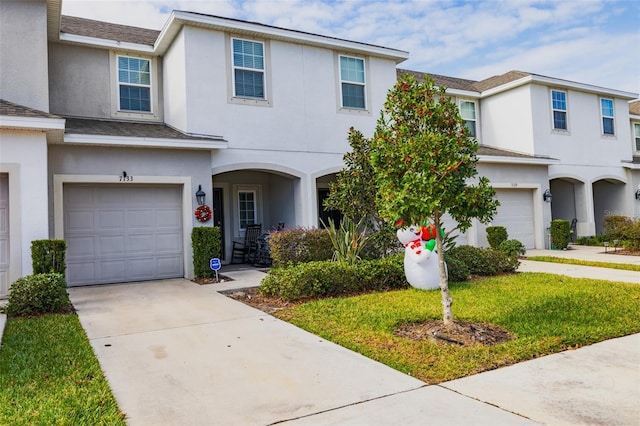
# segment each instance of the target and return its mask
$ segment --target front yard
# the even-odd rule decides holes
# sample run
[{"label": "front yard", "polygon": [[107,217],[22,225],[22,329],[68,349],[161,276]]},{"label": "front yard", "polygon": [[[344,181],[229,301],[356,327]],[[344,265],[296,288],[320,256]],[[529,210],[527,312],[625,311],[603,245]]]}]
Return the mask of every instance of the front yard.
[{"label": "front yard", "polygon": [[394,331],[403,324],[441,318],[440,291],[421,291],[413,289],[370,294],[353,297],[322,299],[290,307],[280,311],[275,315],[302,328],[431,384],[442,382],[557,352],[582,346],[640,331],[640,285],[572,278],[538,273],[521,273],[451,285],[456,321],[496,324],[516,336],[514,340],[494,345],[477,345],[465,346],[436,344],[430,338],[419,341],[397,336]]}]

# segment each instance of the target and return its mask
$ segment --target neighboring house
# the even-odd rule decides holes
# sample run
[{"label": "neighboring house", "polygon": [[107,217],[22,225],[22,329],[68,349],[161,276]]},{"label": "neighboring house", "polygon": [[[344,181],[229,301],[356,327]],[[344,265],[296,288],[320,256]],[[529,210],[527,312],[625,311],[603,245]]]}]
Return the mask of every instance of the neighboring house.
[{"label": "neighboring house", "polygon": [[[372,136],[380,110],[398,74],[397,65],[409,57],[404,51],[254,23],[189,12],[174,11],[161,31],[138,28],[60,15],[60,0],[0,1],[0,296],[6,295],[9,283],[31,272],[30,243],[34,239],[63,238],[67,241],[67,280],[70,286],[193,276],[190,233],[194,226],[222,226],[226,261],[230,257],[231,240],[241,238],[246,225],[256,222],[268,231],[280,225],[316,227],[323,216],[322,202],[348,148],[347,136],[350,126]],[[545,248],[547,227],[552,218],[578,219],[580,235],[596,234],[604,213],[638,211],[639,202],[630,203],[639,179],[640,119],[637,104],[626,103],[638,95],[512,71],[480,82],[433,75],[460,104],[461,113],[480,142],[478,171],[490,179],[502,204],[492,224],[506,226],[511,238],[519,239],[528,247]],[[197,190],[201,187],[214,211],[213,220],[203,224],[194,217]],[[458,242],[486,246],[485,225],[476,223]],[[542,199],[547,188],[554,194],[551,205]]]},{"label": "neighboring house", "polygon": [[[636,197],[640,182],[640,101],[630,103],[639,94],[625,92],[518,71],[510,72],[480,81],[474,81],[436,75],[430,76],[438,85],[445,86],[459,104],[461,114],[481,145],[479,153],[479,173],[489,177],[502,204],[492,224],[506,225],[511,237],[519,239],[528,247],[543,248],[543,234],[551,219],[577,220],[577,235],[584,236],[600,234],[603,230],[603,218],[608,215],[640,216],[640,203]],[[473,243],[485,244],[484,227],[480,226]],[[550,212],[547,203],[542,203],[546,189],[553,195]],[[399,73],[411,73],[422,78],[420,73],[399,69]]]}]

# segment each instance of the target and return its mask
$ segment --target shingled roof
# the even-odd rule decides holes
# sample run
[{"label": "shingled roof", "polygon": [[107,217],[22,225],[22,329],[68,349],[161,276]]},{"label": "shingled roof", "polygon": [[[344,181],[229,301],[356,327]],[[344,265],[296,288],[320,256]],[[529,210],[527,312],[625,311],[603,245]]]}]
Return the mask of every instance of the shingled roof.
[{"label": "shingled roof", "polygon": [[60,32],[64,33],[96,38],[103,39],[147,45],[153,46],[161,31],[149,29],[122,25],[99,21],[76,17],[63,15],[61,17]]},{"label": "shingled roof", "polygon": [[185,134],[170,127],[163,123],[147,123],[120,121],[104,120],[69,117],[66,120],[66,125],[65,134],[77,134],[107,136],[147,138],[164,139],[189,140],[222,140],[222,138],[214,136],[196,136]]},{"label": "shingled roof", "polygon": [[526,154],[497,148],[491,147],[484,145],[479,145],[477,155],[509,157],[518,158],[540,159],[541,158],[548,159],[548,157],[544,157]]},{"label": "shingled roof", "polygon": [[0,99],[0,116],[22,117],[35,118],[44,118],[61,119],[62,117],[52,114],[38,110],[27,107],[4,100]]},{"label": "shingled roof", "polygon": [[437,85],[452,89],[477,92],[481,92],[519,79],[533,74],[520,71],[510,71],[504,74],[497,76],[493,76],[487,79],[480,81],[471,80],[435,74],[401,69],[397,69],[397,76],[408,74],[413,75],[418,81],[423,81],[425,74],[430,76]]},{"label": "shingled roof", "polygon": [[629,110],[630,114],[636,115],[640,115],[640,100],[632,102],[629,105]]}]

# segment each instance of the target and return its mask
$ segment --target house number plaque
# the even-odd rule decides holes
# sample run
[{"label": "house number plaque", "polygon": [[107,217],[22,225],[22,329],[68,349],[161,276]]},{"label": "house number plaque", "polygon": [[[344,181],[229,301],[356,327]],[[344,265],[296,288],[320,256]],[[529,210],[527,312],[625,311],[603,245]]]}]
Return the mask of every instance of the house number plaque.
[{"label": "house number plaque", "polygon": [[132,182],[134,181],[134,177],[129,175],[127,175],[126,171],[122,171],[124,172],[119,176],[119,181],[122,182]]}]

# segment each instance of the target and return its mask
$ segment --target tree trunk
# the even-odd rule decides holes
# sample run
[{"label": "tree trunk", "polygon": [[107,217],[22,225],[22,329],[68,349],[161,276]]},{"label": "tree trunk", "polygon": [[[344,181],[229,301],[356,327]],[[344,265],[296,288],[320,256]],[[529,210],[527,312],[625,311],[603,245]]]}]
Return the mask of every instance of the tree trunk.
[{"label": "tree trunk", "polygon": [[448,276],[444,259],[444,251],[442,237],[440,230],[441,226],[440,219],[440,214],[436,213],[434,216],[434,223],[436,230],[436,239],[440,278],[441,300],[443,308],[443,321],[446,327],[453,324],[453,316],[452,307],[453,301],[450,294],[448,286]]}]

